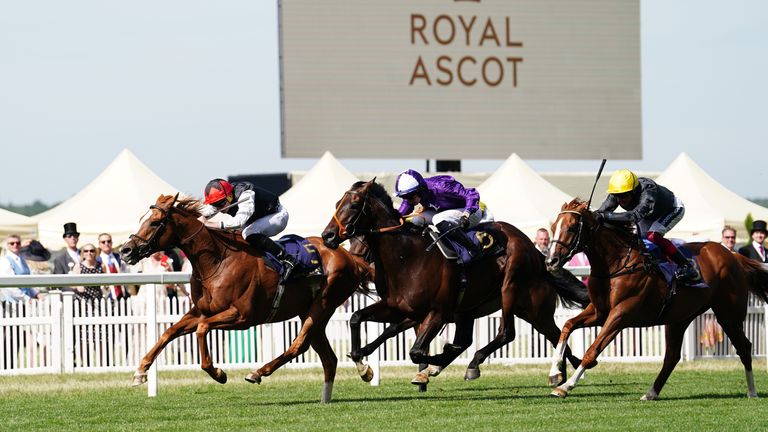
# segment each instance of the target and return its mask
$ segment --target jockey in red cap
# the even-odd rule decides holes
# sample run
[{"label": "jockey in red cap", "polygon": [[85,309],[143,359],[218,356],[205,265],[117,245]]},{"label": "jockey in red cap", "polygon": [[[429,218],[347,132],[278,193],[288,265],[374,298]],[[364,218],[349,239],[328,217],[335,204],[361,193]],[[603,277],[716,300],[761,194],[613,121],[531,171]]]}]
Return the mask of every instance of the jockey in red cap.
[{"label": "jockey in red cap", "polygon": [[[285,283],[296,264],[295,259],[269,237],[279,234],[284,230],[287,224],[289,215],[286,209],[281,205],[277,196],[248,182],[237,182],[233,184],[223,179],[218,178],[210,181],[206,186],[204,191],[205,199],[200,220],[208,226],[223,229],[242,229],[242,235],[248,243],[260,250],[268,252],[277,258],[283,264],[284,270],[280,276],[280,285]],[[206,220],[221,210],[233,218],[218,223]]]}]

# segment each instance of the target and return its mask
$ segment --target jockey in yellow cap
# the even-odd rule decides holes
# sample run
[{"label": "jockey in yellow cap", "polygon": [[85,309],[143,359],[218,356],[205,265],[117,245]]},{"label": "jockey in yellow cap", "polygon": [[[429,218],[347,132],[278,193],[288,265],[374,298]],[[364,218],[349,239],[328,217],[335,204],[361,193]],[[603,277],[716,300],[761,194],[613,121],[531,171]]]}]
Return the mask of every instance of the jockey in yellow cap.
[{"label": "jockey in yellow cap", "polygon": [[[697,281],[699,277],[698,272],[688,259],[681,253],[673,243],[663,236],[680,221],[685,213],[685,209],[681,200],[668,189],[647,178],[639,177],[630,170],[623,169],[615,171],[610,179],[607,191],[609,195],[604,202],[596,212],[598,220],[636,223],[640,231],[640,235],[645,237],[659,248],[665,257],[677,263],[679,267],[675,276],[680,280],[691,282]],[[619,205],[627,212],[617,213],[613,212]]]}]

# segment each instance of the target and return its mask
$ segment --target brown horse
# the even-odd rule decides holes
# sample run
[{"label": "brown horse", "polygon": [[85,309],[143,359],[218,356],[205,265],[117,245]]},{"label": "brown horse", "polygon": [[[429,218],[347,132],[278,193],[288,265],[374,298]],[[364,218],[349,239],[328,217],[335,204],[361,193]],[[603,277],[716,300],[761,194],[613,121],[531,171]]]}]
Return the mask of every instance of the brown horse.
[{"label": "brown horse", "polygon": [[192,262],[191,296],[194,306],[175,324],[165,331],[154,347],[143,358],[134,376],[134,386],[146,382],[146,372],[164,347],[175,338],[196,331],[201,357],[201,368],[219,383],[226,383],[227,375],[220,369],[214,367],[206,340],[209,331],[215,329],[245,329],[262,323],[283,321],[299,315],[302,322],[301,330],[285,353],[245,377],[248,382],[257,383],[283,365],[306,351],[310,345],[319,354],[324,370],[324,384],[321,401],[330,403],[337,364],[337,359],[325,334],[325,327],[336,309],[357,289],[363,269],[344,249],[334,250],[325,247],[319,238],[311,237],[307,239],[320,253],[325,275],[321,277],[298,279],[286,285],[284,295],[278,296],[278,274],[265,263],[262,252],[254,249],[243,240],[239,233],[207,229],[199,220],[201,203],[192,199],[183,199],[177,202],[177,196],[160,196],[139,229],[120,250],[126,263],[133,264],[156,251],[175,246],[180,248]]},{"label": "brown horse", "polygon": [[[471,344],[473,320],[502,308],[502,321],[497,335],[488,345],[477,352],[468,367],[465,378],[472,379],[479,377],[479,365],[494,351],[514,339],[513,313],[529,322],[554,345],[560,332],[553,318],[558,294],[565,303],[578,302],[583,308],[587,301],[583,284],[567,272],[568,278],[557,279],[546,271],[543,256],[523,233],[511,225],[501,222],[489,224],[504,240],[504,254],[500,257],[487,257],[466,268],[466,285],[461,283],[461,272],[436,249],[426,250],[432,240],[422,234],[422,229],[402,222],[386,190],[373,181],[355,183],[337,204],[337,211],[322,234],[325,244],[333,249],[346,239],[359,235],[364,237],[373,254],[375,265],[376,288],[381,300],[354,313],[350,321],[352,348],[350,355],[363,377],[370,376],[369,367],[363,364],[360,343],[360,324],[365,321],[396,323],[400,326],[391,327],[394,334],[405,326],[416,324],[417,338],[409,354],[414,363],[447,366]],[[456,337],[452,344],[446,344],[441,354],[429,356],[429,345],[442,327],[449,322],[456,322]],[[573,364],[578,361],[567,348],[563,352]]]},{"label": "brown horse", "polygon": [[630,327],[643,327],[666,324],[666,346],[663,367],[652,386],[641,400],[655,400],[680,358],[685,330],[696,317],[711,308],[720,324],[732,342],[745,369],[749,397],[756,397],[751,361],[751,343],[744,334],[743,325],[746,315],[749,290],[768,301],[768,273],[757,262],[730,252],[719,244],[712,242],[686,244],[685,248],[698,257],[702,276],[708,287],[704,288],[679,286],[667,304],[670,293],[667,283],[631,226],[625,225],[598,224],[587,203],[577,199],[564,205],[552,227],[554,234],[547,259],[549,269],[558,269],[576,252],[585,251],[592,268],[588,285],[591,303],[583,312],[566,323],[561,334],[550,373],[550,385],[561,383],[560,368],[562,360],[557,358],[573,330],[584,327],[603,325],[601,331],[586,352],[580,365],[569,380],[553,390],[552,396],[565,397],[578,382],[585,370],[595,365],[597,357],[621,330]]}]

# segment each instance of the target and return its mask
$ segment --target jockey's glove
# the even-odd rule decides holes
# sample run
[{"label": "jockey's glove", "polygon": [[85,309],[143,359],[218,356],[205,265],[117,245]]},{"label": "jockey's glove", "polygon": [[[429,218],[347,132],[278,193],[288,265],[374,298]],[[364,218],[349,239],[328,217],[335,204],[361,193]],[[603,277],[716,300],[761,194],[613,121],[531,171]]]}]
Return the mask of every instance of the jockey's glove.
[{"label": "jockey's glove", "polygon": [[462,215],[459,220],[459,227],[464,230],[465,230],[470,227],[468,226],[470,225],[469,216],[465,215]]}]

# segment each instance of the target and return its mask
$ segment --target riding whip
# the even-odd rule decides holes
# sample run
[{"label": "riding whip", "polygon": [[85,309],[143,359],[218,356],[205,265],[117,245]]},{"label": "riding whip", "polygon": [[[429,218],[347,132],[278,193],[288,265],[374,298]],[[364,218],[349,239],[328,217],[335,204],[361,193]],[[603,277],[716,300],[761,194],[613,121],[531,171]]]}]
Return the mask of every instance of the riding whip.
[{"label": "riding whip", "polygon": [[592,200],[597,183],[598,182],[601,175],[603,169],[606,163],[607,159],[602,159],[602,161],[595,180],[588,202],[587,209],[589,209],[591,204],[591,200]]}]

